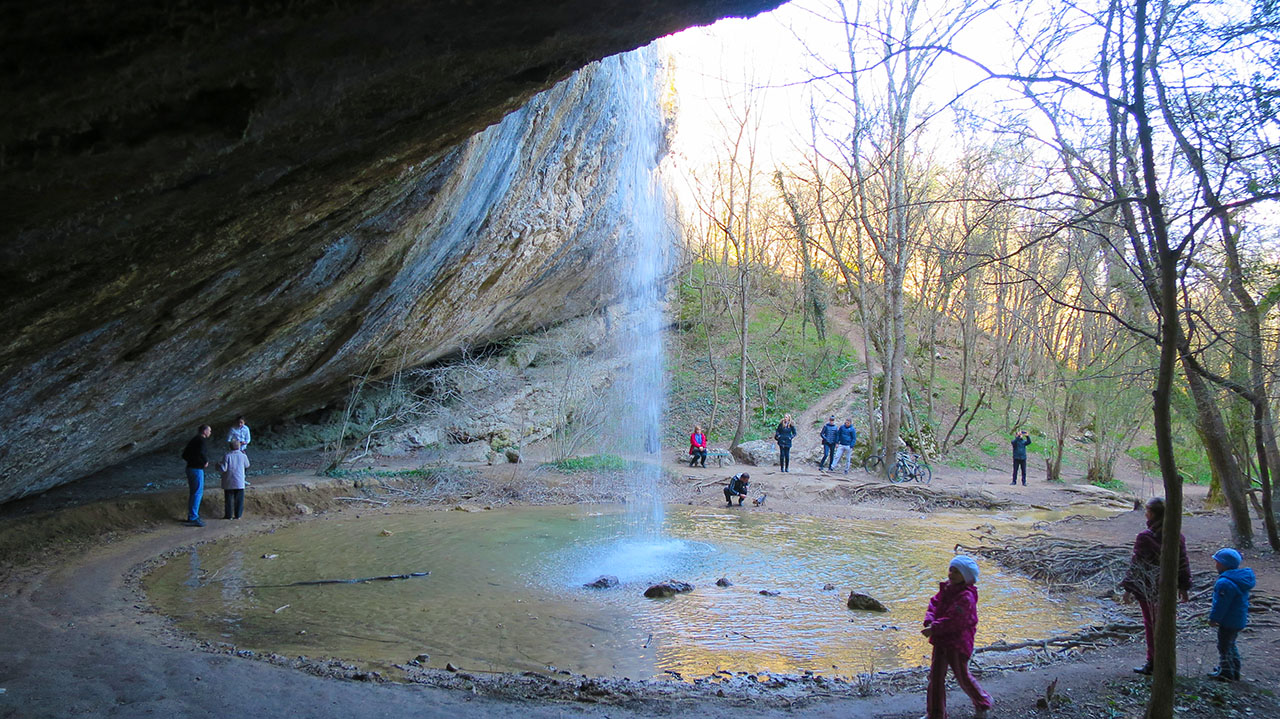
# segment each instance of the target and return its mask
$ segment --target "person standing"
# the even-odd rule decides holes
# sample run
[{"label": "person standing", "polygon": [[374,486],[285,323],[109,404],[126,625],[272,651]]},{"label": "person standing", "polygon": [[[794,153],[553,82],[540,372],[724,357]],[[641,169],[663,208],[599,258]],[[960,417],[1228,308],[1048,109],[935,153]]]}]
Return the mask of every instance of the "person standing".
[{"label": "person standing", "polygon": [[979,575],[978,564],[969,556],[959,555],[950,561],[947,581],[940,584],[938,593],[931,599],[925,615],[921,632],[933,646],[927,693],[927,711],[925,719],[946,719],[946,678],[948,669],[954,674],[957,684],[969,696],[975,707],[974,719],[986,719],[993,704],[991,697],[975,680],[968,667],[974,648],[974,640],[978,622],[976,581]]},{"label": "person standing", "polygon": [[239,442],[241,451],[247,453],[247,448],[251,440],[251,435],[250,430],[245,421],[244,416],[238,416],[235,424],[230,430],[227,438],[228,446],[233,441]]},{"label": "person standing", "polygon": [[789,460],[790,452],[793,440],[797,433],[797,429],[794,425],[790,414],[785,414],[775,431],[775,440],[779,449],[779,457],[780,467],[782,472],[789,472]]},{"label": "person standing", "polygon": [[211,427],[207,425],[202,425],[195,436],[188,442],[181,455],[186,463],[186,476],[189,490],[188,513],[186,524],[203,528],[204,524],[199,515],[199,509],[203,494],[204,476],[204,471],[208,466],[208,450],[206,441],[211,435]]},{"label": "person standing", "polygon": [[1010,484],[1013,486],[1017,484],[1019,469],[1021,467],[1022,479],[1022,485],[1026,487],[1026,478],[1027,446],[1031,444],[1031,440],[1028,434],[1025,430],[1021,430],[1014,434],[1012,441],[1013,477]]},{"label": "person standing", "polygon": [[243,513],[246,469],[250,466],[249,460],[240,448],[238,440],[230,440],[231,449],[224,457],[219,466],[222,475],[221,486],[224,492],[224,520],[240,519]]},{"label": "person standing", "polygon": [[700,462],[702,467],[706,468],[707,445],[705,435],[700,426],[695,426],[690,437],[690,446],[689,453],[691,456],[689,467],[693,467]]},{"label": "person standing", "polygon": [[1239,567],[1243,559],[1239,552],[1231,548],[1223,548],[1214,554],[1215,568],[1219,575],[1214,585],[1212,603],[1208,619],[1210,626],[1217,628],[1217,646],[1220,658],[1219,665],[1209,676],[1222,681],[1236,681],[1240,680],[1241,660],[1236,644],[1237,635],[1248,624],[1249,594],[1256,584],[1256,576],[1252,569]]},{"label": "person standing", "polygon": [[[1154,497],[1146,503],[1145,514],[1147,529],[1137,534],[1128,570],[1120,585],[1124,590],[1123,603],[1128,604],[1136,599],[1142,615],[1146,645],[1146,663],[1140,667],[1135,667],[1133,671],[1140,674],[1151,674],[1154,654],[1154,623],[1158,586],[1165,506],[1163,497]],[[1191,575],[1185,545],[1185,539],[1179,534],[1179,567],[1177,584],[1180,601],[1186,602],[1191,585]]]},{"label": "person standing", "polygon": [[851,419],[846,419],[843,425],[837,429],[835,454],[829,469],[833,469],[843,462],[844,466],[844,473],[848,474],[852,456],[852,451],[857,439],[857,434]]},{"label": "person standing", "polygon": [[839,428],[835,421],[835,416],[833,415],[828,418],[826,423],[821,429],[820,434],[823,451],[823,455],[819,465],[819,470],[822,471],[825,465],[827,469],[833,469],[835,449],[837,442]]}]

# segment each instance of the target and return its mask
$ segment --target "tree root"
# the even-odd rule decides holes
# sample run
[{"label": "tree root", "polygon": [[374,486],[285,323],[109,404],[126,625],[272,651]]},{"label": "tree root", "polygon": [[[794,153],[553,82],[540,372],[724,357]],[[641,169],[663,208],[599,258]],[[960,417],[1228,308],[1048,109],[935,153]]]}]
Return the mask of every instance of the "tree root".
[{"label": "tree root", "polygon": [[996,560],[1003,566],[1031,577],[1053,588],[1064,589],[1081,584],[1094,587],[1113,587],[1117,585],[1127,569],[1130,553],[1128,548],[1058,537],[1038,533],[1014,538],[983,537],[980,544],[972,545],[957,544],[954,550]]}]

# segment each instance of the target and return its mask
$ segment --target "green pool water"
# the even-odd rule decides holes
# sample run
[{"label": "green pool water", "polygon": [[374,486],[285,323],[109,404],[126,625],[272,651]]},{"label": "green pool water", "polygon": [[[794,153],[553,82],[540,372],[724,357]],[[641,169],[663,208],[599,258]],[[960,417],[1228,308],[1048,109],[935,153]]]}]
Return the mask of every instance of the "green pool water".
[{"label": "green pool water", "polygon": [[[982,523],[1018,521],[1014,518],[965,513],[895,521],[848,521],[783,515],[747,509],[667,508],[662,538],[635,539],[622,508],[576,506],[506,509],[481,512],[438,511],[306,522],[266,534],[201,545],[171,559],[145,577],[145,588],[154,605],[196,636],[260,651],[349,659],[381,667],[429,654],[428,666],[453,665],[474,671],[568,670],[577,673],[644,678],[675,670],[689,678],[718,670],[846,674],[923,664],[930,648],[917,629],[928,600],[944,577],[954,544],[972,539],[968,530]],[[979,644],[1040,638],[1088,624],[1099,608],[1090,602],[1053,596],[1025,579],[981,559]],[[292,582],[399,574],[429,570],[427,577],[388,582],[272,587]],[[667,577],[690,582],[696,591],[660,601],[643,598],[644,588]],[[878,597],[891,611],[885,615],[852,611],[843,606],[850,588]],[[580,586],[603,574],[616,575],[623,584],[605,591]],[[734,583],[727,588],[714,585],[721,576]]]}]

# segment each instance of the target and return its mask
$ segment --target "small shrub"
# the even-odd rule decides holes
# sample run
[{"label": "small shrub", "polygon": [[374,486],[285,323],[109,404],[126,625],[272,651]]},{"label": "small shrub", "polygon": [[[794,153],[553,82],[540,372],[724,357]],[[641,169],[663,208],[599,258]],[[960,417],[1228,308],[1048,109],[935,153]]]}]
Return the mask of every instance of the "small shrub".
[{"label": "small shrub", "polygon": [[600,471],[625,470],[637,465],[614,454],[598,454],[578,457],[573,457],[550,463],[546,465],[566,473]]}]

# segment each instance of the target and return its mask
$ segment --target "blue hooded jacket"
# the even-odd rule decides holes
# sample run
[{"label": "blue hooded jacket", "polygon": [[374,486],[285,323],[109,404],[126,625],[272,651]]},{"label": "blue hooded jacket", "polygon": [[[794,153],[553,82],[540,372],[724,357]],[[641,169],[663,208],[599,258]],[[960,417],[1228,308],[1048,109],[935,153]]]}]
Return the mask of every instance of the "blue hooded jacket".
[{"label": "blue hooded jacket", "polygon": [[1214,586],[1212,607],[1208,619],[1228,629],[1242,629],[1248,624],[1249,594],[1256,583],[1255,572],[1249,568],[1236,568],[1222,572]]}]

